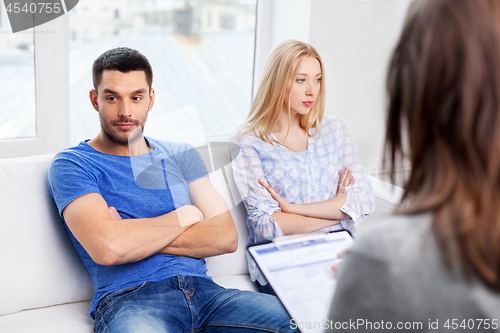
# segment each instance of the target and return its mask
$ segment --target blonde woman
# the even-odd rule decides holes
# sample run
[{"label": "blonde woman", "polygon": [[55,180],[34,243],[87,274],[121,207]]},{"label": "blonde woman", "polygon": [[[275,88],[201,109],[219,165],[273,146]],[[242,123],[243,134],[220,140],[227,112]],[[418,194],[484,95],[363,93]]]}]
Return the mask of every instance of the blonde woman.
[{"label": "blonde woman", "polygon": [[[314,48],[303,42],[291,40],[279,44],[272,52],[265,66],[263,77],[246,121],[237,131],[233,139],[241,150],[233,161],[234,177],[248,212],[247,221],[250,233],[249,244],[285,235],[314,231],[327,228],[334,230],[342,228],[352,230],[363,215],[371,214],[375,208],[371,185],[359,161],[355,155],[351,140],[339,118],[324,114],[325,102],[324,72],[322,60]],[[272,292],[252,259],[248,256],[250,273],[253,281],[257,280],[263,292]]]}]

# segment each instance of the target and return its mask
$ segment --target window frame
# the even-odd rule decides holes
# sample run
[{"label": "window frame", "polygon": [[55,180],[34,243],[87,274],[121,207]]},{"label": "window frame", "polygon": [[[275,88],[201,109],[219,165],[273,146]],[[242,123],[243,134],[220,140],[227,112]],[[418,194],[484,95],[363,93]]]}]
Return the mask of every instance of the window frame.
[{"label": "window frame", "polygon": [[36,136],[32,138],[6,139],[0,141],[0,158],[12,158],[33,155],[55,153],[69,146],[69,22],[68,15],[62,15],[56,19],[39,26],[32,28],[34,36],[35,80]]},{"label": "window frame", "polygon": [[[54,153],[70,146],[70,116],[69,55],[69,44],[70,38],[69,15],[62,15],[56,19],[39,26],[32,28],[34,35],[35,69],[35,93],[37,137],[31,138],[25,138],[0,140],[0,158],[12,158],[24,156]],[[293,24],[281,27],[277,26],[272,22],[277,18],[282,19],[280,15],[281,9],[291,5],[290,0],[265,1],[257,0],[257,6],[254,57],[254,68],[252,90],[254,96],[265,62],[276,40],[283,36],[290,37],[299,37],[306,42],[304,32],[289,31]],[[306,0],[298,6],[300,0],[292,0],[294,12],[310,7],[311,0]],[[308,27],[311,19],[305,15],[303,25]]]}]

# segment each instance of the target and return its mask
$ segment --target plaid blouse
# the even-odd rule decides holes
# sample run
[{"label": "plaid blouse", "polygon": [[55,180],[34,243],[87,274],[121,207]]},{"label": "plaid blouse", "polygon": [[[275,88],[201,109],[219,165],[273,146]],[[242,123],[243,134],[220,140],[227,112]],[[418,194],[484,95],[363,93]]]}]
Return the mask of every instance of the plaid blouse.
[{"label": "plaid blouse", "polygon": [[[352,141],[340,119],[331,115],[325,115],[318,129],[311,129],[306,155],[291,151],[287,148],[277,144],[272,145],[261,140],[250,131],[242,136],[236,135],[232,141],[236,143],[241,153],[235,157],[232,163],[234,178],[247,210],[247,223],[249,231],[248,245],[284,235],[279,226],[272,217],[273,212],[281,211],[277,202],[270,195],[265,188],[258,184],[258,179],[263,179],[283,198],[293,204],[303,204],[326,200],[335,197],[339,178],[339,173],[349,166],[355,179],[355,185],[346,188],[347,196],[341,211],[349,215],[352,219],[340,221],[342,223],[322,230],[354,229],[361,217],[372,213],[375,208],[375,200],[370,183],[359,160],[355,155]],[[267,282],[251,257],[247,252],[250,274],[253,280],[258,280],[263,286]]]}]

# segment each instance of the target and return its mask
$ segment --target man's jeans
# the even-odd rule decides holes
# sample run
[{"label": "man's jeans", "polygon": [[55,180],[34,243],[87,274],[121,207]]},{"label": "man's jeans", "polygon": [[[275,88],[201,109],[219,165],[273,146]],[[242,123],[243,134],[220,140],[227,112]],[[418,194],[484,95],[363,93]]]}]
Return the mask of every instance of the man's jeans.
[{"label": "man's jeans", "polygon": [[95,333],[113,333],[142,332],[146,333],[209,332],[282,332],[297,332],[290,328],[290,317],[276,297],[261,293],[231,289],[225,289],[207,278],[186,276],[175,276],[160,282],[146,282],[141,286],[125,288],[108,295],[101,301],[96,311]]}]

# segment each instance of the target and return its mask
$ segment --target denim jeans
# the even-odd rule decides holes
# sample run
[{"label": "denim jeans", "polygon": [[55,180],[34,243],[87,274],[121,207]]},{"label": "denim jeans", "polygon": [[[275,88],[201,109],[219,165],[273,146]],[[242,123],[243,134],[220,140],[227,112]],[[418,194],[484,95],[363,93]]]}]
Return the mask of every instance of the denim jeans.
[{"label": "denim jeans", "polygon": [[254,292],[223,288],[207,278],[186,276],[175,276],[160,282],[146,282],[140,286],[125,288],[108,295],[100,302],[96,310],[95,327],[95,333],[113,333],[142,332],[146,333],[213,332],[221,333],[226,332],[297,332],[290,328],[290,317],[277,298],[270,295]]}]

